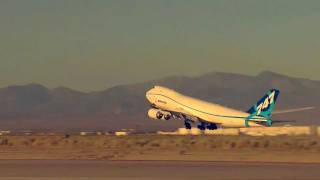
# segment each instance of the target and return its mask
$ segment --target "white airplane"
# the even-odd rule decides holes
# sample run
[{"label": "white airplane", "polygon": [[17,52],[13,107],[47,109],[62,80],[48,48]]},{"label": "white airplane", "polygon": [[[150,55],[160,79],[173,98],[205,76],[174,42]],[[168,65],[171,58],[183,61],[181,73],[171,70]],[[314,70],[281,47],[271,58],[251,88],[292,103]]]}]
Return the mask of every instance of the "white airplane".
[{"label": "white airplane", "polygon": [[146,97],[151,104],[151,108],[148,112],[148,116],[153,119],[163,119],[161,120],[179,119],[184,120],[185,126],[187,129],[191,129],[191,124],[199,123],[197,127],[201,130],[209,129],[210,130],[214,130],[220,127],[249,127],[272,126],[272,121],[270,118],[272,112],[274,108],[278,97],[281,91],[274,89],[270,90],[260,101],[246,112],[233,109],[216,104],[197,99],[183,95],[173,90],[160,86],[156,86],[146,93]]}]

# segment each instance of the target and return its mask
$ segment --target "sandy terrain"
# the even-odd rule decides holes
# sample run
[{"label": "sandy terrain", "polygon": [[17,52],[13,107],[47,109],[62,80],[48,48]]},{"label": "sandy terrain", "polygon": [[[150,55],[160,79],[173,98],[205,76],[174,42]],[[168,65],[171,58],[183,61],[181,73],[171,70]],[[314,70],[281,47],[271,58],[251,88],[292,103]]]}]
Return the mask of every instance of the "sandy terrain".
[{"label": "sandy terrain", "polygon": [[61,136],[4,136],[0,137],[0,160],[17,159],[21,160],[26,159],[37,159],[82,160],[170,160],[193,161],[228,161],[273,162],[302,162],[306,163],[311,162],[316,163],[320,163],[320,138],[307,136],[305,137],[270,137],[222,136],[156,136],[152,135],[146,136],[138,135],[140,136],[114,137],[116,136],[73,136],[69,137]]},{"label": "sandy terrain", "polygon": [[104,179],[121,180],[180,180],[203,179],[269,179],[305,179],[317,179],[320,175],[320,164],[304,164],[272,163],[251,163],[229,162],[197,162],[175,161],[90,161],[86,160],[82,161],[72,160],[17,160],[5,160],[0,162],[0,180],[57,180],[100,180]]}]

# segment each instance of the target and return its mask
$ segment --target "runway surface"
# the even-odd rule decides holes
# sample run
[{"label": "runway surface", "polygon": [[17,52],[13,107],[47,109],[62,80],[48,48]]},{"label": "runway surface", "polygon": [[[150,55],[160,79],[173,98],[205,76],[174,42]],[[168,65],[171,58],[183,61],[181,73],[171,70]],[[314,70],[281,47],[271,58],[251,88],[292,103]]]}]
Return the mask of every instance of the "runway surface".
[{"label": "runway surface", "polygon": [[192,162],[170,161],[79,161],[57,160],[0,160],[0,180],[49,180],[100,180],[104,179],[125,180],[179,180],[204,179],[202,180],[217,179],[302,179],[319,179],[320,175],[320,164],[298,164],[276,163],[254,163],[232,162]]}]

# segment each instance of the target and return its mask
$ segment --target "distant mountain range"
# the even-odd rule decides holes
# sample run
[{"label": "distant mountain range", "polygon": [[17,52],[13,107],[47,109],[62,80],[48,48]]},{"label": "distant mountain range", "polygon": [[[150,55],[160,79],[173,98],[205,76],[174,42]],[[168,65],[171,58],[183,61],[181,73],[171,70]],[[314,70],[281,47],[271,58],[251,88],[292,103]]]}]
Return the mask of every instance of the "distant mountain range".
[{"label": "distant mountain range", "polygon": [[72,130],[116,130],[124,128],[132,128],[142,131],[167,130],[181,127],[183,123],[178,121],[166,122],[148,119],[146,115],[149,105],[145,98],[145,92],[155,85],[162,85],[176,90],[187,95],[235,108],[242,110],[246,110],[255,103],[271,88],[276,88],[281,90],[281,95],[276,108],[278,110],[292,109],[311,106],[316,108],[312,110],[278,115],[274,115],[272,119],[287,120],[296,120],[296,124],[320,124],[320,110],[316,107],[320,107],[320,81],[315,81],[306,79],[289,77],[271,72],[265,71],[256,76],[249,76],[237,74],[215,72],[196,77],[191,77],[175,76],[144,83],[118,86],[102,91],[87,93],[77,91],[62,87],[50,89],[38,84],[30,84],[22,86],[11,86],[0,89],[0,129],[19,129],[63,131]]}]

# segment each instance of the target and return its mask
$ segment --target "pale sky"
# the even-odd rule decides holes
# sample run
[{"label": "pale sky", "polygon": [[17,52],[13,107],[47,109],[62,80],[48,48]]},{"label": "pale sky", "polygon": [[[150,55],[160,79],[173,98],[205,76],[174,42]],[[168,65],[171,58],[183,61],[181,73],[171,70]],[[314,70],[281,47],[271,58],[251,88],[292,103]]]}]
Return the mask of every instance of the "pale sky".
[{"label": "pale sky", "polygon": [[84,91],[101,90],[115,85],[140,82],[173,75],[193,76],[214,71],[231,72],[254,75],[264,70],[269,70],[288,75],[320,80],[320,1],[315,0],[175,0],[45,0],[0,0],[0,87],[16,84],[39,83],[52,88],[60,86],[64,86]]}]

